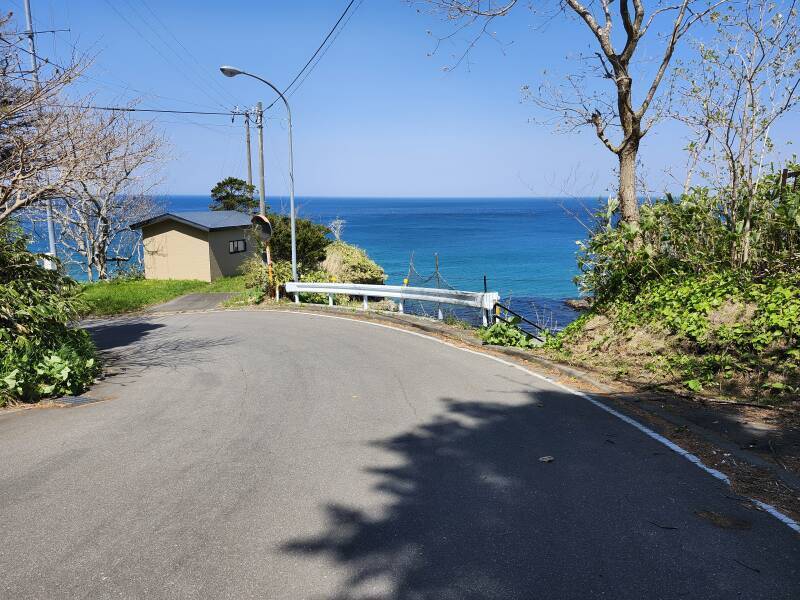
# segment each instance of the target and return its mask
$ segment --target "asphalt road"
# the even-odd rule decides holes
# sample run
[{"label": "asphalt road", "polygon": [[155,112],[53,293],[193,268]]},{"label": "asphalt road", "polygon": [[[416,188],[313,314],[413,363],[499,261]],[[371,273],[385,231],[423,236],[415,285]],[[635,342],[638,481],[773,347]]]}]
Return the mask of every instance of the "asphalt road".
[{"label": "asphalt road", "polygon": [[99,343],[114,354],[120,371],[87,394],[102,401],[71,408],[29,410],[0,416],[0,598],[24,598],[497,599],[800,598],[800,537],[774,518],[737,501],[725,485],[639,431],[582,399],[510,366],[421,337],[360,322],[311,315],[263,311],[188,314],[99,322],[93,328]]}]

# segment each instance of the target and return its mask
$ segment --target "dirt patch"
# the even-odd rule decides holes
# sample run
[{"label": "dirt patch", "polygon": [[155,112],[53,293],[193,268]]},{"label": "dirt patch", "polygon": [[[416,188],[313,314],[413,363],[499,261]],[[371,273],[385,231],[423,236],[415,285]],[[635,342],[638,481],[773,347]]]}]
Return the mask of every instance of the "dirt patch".
[{"label": "dirt patch", "polygon": [[717,527],[725,529],[744,530],[752,528],[752,523],[749,521],[720,513],[712,511],[697,511],[695,515],[702,519],[710,522]]},{"label": "dirt patch", "polygon": [[708,319],[710,326],[714,329],[724,325],[732,325],[752,320],[756,310],[756,304],[748,304],[728,299],[719,307],[709,312]]}]

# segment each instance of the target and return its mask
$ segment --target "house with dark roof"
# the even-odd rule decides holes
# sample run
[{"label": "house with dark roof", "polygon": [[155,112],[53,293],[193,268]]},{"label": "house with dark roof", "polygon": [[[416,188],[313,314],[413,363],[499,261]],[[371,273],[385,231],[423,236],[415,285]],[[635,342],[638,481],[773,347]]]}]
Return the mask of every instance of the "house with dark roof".
[{"label": "house with dark roof", "polygon": [[131,225],[135,229],[141,229],[142,235],[145,275],[146,279],[167,279],[212,281],[220,277],[236,275],[240,266],[255,248],[250,236],[251,216],[237,211],[186,211],[164,213]]}]

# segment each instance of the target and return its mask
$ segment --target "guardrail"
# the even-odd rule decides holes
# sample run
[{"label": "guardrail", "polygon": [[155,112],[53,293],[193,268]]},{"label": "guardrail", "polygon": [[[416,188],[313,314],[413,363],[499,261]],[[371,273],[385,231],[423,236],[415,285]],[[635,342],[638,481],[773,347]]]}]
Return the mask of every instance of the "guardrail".
[{"label": "guardrail", "polygon": [[[478,292],[403,286],[336,283],[289,282],[285,286],[286,292],[294,295],[295,302],[299,304],[299,293],[320,293],[328,295],[329,305],[333,306],[333,295],[339,295],[358,296],[363,297],[363,308],[368,311],[368,298],[389,298],[398,300],[399,312],[404,312],[404,301],[409,300],[425,301],[440,304],[447,304],[472,307],[481,309],[483,325],[488,325],[490,314],[499,299],[499,294],[495,292]],[[438,312],[439,320],[443,318],[441,308]]]}]

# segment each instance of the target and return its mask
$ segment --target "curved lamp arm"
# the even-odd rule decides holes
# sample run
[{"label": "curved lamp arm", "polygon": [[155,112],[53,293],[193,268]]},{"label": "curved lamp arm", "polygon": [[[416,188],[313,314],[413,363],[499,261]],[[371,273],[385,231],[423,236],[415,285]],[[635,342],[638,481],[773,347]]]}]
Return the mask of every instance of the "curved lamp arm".
[{"label": "curved lamp arm", "polygon": [[293,281],[298,281],[297,269],[296,246],[296,233],[294,191],[293,155],[292,132],[292,122],[290,106],[285,96],[277,87],[267,80],[251,73],[229,66],[223,66],[219,69],[226,77],[233,77],[239,75],[245,75],[255,79],[265,84],[277,93],[282,100],[287,110],[288,124],[289,175],[290,193],[290,208],[292,269]]}]

